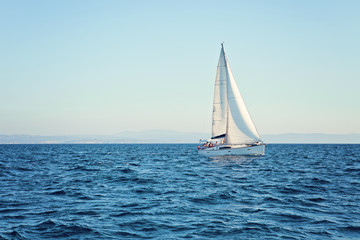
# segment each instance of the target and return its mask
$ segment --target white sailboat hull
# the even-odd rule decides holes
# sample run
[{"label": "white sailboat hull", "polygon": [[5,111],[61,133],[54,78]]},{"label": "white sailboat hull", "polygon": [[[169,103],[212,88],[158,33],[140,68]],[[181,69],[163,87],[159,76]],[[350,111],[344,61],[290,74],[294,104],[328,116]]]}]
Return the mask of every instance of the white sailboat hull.
[{"label": "white sailboat hull", "polygon": [[217,147],[202,149],[198,150],[199,154],[206,156],[218,156],[237,155],[264,155],[265,153],[265,144],[264,144],[259,145],[246,147],[236,147],[219,149],[219,147]]}]

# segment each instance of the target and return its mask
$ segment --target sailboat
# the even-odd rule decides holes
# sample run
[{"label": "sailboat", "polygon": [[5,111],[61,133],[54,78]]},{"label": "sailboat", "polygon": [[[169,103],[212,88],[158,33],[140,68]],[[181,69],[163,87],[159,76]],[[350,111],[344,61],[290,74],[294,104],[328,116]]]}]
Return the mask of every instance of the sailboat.
[{"label": "sailboat", "polygon": [[225,55],[224,47],[222,42],[219,61],[217,66],[217,70],[214,93],[212,121],[212,137],[205,142],[199,142],[201,143],[198,147],[198,152],[203,155],[208,156],[235,155],[264,155],[265,151],[265,145],[261,139],[248,111],[231,70],[227,59]]}]

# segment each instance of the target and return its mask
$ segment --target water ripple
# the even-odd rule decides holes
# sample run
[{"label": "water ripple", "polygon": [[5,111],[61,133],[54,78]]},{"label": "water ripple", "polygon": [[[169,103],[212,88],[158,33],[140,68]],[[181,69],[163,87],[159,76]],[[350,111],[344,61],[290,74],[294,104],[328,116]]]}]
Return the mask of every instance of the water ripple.
[{"label": "water ripple", "polygon": [[360,145],[280,144],[267,145],[267,155],[262,157],[234,157],[208,158],[197,155],[195,144],[115,144],[111,145],[0,145],[0,239],[179,239],[184,238],[207,239],[353,239],[360,238],[360,214],[359,210],[360,194]]}]

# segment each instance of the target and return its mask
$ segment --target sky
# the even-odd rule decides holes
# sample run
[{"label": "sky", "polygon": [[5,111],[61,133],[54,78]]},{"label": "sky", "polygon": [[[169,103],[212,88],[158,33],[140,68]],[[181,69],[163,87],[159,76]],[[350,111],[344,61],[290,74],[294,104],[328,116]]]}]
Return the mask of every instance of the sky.
[{"label": "sky", "polygon": [[224,42],[225,51],[235,78],[254,122],[260,134],[301,133],[326,133],[337,134],[360,133],[360,1],[343,0],[263,1],[211,1],[207,0],[157,1],[80,0],[48,1],[2,0],[0,7],[0,134],[72,135],[81,134],[115,134],[125,131],[138,131],[156,129],[171,130],[183,132],[211,132],[212,101],[217,64],[220,52],[220,43]]}]

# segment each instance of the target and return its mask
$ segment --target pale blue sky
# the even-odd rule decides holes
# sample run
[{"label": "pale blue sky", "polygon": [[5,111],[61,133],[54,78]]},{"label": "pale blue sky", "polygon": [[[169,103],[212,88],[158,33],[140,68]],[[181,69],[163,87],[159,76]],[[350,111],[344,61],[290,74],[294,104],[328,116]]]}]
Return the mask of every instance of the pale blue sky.
[{"label": "pale blue sky", "polygon": [[112,134],[127,130],[163,129],[190,132],[210,132],[213,90],[221,42],[225,41],[225,50],[234,75],[260,135],[292,132],[303,133],[360,133],[360,1],[305,0],[301,1],[204,1],[47,1],[0,1],[0,134],[28,134],[51,135],[82,134]]}]

